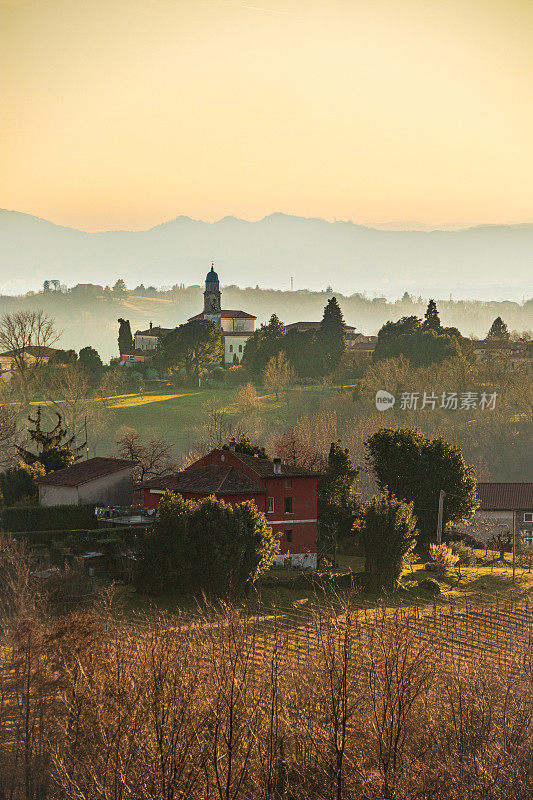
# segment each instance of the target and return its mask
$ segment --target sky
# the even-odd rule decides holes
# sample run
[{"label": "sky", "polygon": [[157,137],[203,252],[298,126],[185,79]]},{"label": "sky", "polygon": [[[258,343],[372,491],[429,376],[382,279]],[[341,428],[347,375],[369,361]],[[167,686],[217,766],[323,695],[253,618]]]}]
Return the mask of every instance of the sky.
[{"label": "sky", "polygon": [[83,230],[143,229],[181,215],[212,221],[231,214],[249,220],[277,212],[369,223],[415,220],[428,225],[532,221],[533,151],[533,0],[191,0],[0,0],[0,207],[25,212]]}]

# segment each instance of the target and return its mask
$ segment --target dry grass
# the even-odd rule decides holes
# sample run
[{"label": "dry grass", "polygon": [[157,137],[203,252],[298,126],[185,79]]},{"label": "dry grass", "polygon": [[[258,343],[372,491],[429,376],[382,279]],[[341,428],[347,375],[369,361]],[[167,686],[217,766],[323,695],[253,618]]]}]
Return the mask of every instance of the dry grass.
[{"label": "dry grass", "polygon": [[3,642],[0,651],[0,796],[17,800],[117,800],[124,797],[139,800],[263,800],[376,800],[386,798],[397,800],[529,800],[533,789],[533,607],[527,603],[431,614],[410,610],[364,612],[342,597],[302,614],[249,615],[231,606],[135,625],[121,620],[112,607],[112,594],[104,594],[93,609],[53,619],[28,589],[29,574],[23,558],[12,551],[11,563],[4,562]]}]

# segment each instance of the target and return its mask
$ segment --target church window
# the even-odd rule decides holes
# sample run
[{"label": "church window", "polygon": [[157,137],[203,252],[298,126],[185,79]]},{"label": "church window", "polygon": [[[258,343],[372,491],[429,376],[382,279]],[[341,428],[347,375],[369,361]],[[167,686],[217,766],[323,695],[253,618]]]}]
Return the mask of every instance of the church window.
[{"label": "church window", "polygon": [[239,347],[239,353],[242,353],[242,344],[240,344]]},{"label": "church window", "polygon": [[229,346],[229,352],[232,353],[233,351],[233,346],[231,343]]}]

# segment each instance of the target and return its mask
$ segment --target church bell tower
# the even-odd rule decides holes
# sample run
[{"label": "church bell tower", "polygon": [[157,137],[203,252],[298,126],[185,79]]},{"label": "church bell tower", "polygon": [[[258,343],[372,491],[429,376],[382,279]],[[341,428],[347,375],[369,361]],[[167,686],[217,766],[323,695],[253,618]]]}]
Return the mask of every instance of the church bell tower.
[{"label": "church bell tower", "polygon": [[210,272],[206,276],[204,296],[204,319],[208,319],[214,321],[220,329],[221,326],[221,294],[219,286],[219,279],[217,274],[214,270],[214,264],[212,263]]}]

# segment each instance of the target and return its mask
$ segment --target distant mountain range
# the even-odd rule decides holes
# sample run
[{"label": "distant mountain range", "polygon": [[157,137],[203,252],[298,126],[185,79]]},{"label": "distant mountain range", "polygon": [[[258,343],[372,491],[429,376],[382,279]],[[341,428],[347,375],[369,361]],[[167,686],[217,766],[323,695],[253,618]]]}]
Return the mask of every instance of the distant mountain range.
[{"label": "distant mountain range", "polygon": [[162,286],[178,283],[201,284],[213,259],[223,285],[258,286],[289,289],[292,276],[295,289],[323,289],[328,285],[346,294],[364,292],[394,297],[407,291],[425,296],[489,299],[520,299],[533,295],[533,223],[513,225],[485,225],[456,230],[390,230],[367,227],[350,222],[298,217],[276,213],[254,223],[228,216],[212,224],[182,216],[147,230],[90,233],[62,226],[21,212],[2,210],[0,214],[0,293],[11,294],[39,289],[45,279],[57,279],[68,285],[90,282],[111,285],[121,276],[130,287],[140,284]]}]

